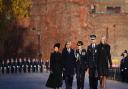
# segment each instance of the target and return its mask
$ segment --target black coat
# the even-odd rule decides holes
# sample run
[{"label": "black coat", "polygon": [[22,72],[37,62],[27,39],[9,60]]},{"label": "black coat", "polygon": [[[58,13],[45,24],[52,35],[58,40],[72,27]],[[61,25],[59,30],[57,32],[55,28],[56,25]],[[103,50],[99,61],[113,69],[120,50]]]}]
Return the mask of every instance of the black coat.
[{"label": "black coat", "polygon": [[78,71],[82,71],[80,70],[85,71],[88,67],[88,63],[86,53],[86,49],[82,49],[82,50],[80,54],[79,49],[77,49],[75,53],[76,61],[76,70]]},{"label": "black coat", "polygon": [[61,87],[62,85],[62,58],[61,53],[57,52],[53,52],[52,54],[51,52],[50,63],[50,70],[51,72],[49,76],[48,80],[46,84],[47,87],[54,88]]},{"label": "black coat", "polygon": [[120,67],[121,72],[123,72],[127,70],[128,72],[128,56],[126,57],[125,57],[121,60]]},{"label": "black coat", "polygon": [[111,66],[112,64],[112,63],[110,51],[110,46],[108,44],[104,44],[100,43],[98,46],[98,71],[100,75],[107,75],[108,67],[108,62]]},{"label": "black coat", "polygon": [[74,51],[75,50],[71,49],[70,53],[68,52],[66,48],[64,48],[62,52],[63,62],[64,75],[69,75],[73,76],[75,72],[76,62],[75,53],[74,55]]},{"label": "black coat", "polygon": [[89,68],[93,68],[96,67],[97,69],[97,62],[98,58],[97,60],[98,52],[98,46],[96,44],[94,49],[93,47],[92,49],[92,44],[90,44],[87,49],[87,54],[88,66]]},{"label": "black coat", "polygon": [[[89,73],[89,77],[98,77],[98,73],[97,70],[98,72],[97,67],[97,62],[98,58],[97,60],[98,56],[98,47],[95,43],[95,47],[93,49],[92,44],[90,44],[87,49],[87,57],[88,61]],[[95,82],[96,82],[96,81],[95,80]]]}]

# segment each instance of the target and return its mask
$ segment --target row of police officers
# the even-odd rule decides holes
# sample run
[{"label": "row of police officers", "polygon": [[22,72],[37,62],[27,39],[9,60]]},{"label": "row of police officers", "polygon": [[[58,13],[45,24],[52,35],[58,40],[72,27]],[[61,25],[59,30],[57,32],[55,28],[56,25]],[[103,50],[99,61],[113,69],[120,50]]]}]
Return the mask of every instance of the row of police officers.
[{"label": "row of police officers", "polygon": [[124,51],[121,56],[122,56],[122,58],[120,64],[121,76],[123,81],[128,82],[128,51],[126,50],[124,50]]},{"label": "row of police officers", "polygon": [[65,46],[61,54],[59,51],[60,45],[60,43],[56,43],[54,46],[54,50],[51,54],[50,61],[50,74],[48,79],[46,83],[46,86],[54,89],[58,89],[62,86],[63,80],[65,81],[66,89],[72,89],[72,87],[74,76],[76,73],[77,85],[77,89],[84,89],[84,84],[85,74],[88,69],[89,73],[89,83],[90,89],[99,89],[97,88],[98,84],[98,78],[100,81],[100,89],[105,89],[106,87],[106,78],[108,74],[108,63],[110,63],[110,68],[112,65],[110,50],[110,46],[106,43],[106,38],[104,37],[102,37],[100,44],[96,44],[96,35],[90,35],[90,38],[91,42],[89,46],[88,45],[87,50],[83,48],[83,43],[82,41],[78,41],[77,44],[77,48],[76,50],[72,49],[71,45],[71,41],[66,42]]},{"label": "row of police officers", "polygon": [[20,72],[18,73],[25,72],[23,73],[30,72],[43,72],[44,68],[47,70],[48,70],[49,66],[49,62],[48,61],[44,62],[43,60],[33,59],[28,58],[20,59],[22,58],[16,59],[11,58],[13,59],[1,60],[0,61],[0,71],[2,74],[7,73],[16,73]]}]

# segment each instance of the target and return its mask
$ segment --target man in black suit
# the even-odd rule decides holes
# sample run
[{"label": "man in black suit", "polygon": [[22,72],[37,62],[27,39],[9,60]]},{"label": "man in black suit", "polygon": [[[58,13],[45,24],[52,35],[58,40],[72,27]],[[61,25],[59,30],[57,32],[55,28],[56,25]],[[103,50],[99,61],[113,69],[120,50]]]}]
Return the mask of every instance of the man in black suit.
[{"label": "man in black suit", "polygon": [[75,59],[74,51],[71,47],[71,42],[70,41],[66,43],[65,47],[62,52],[63,64],[63,69],[64,73],[63,71],[64,77],[65,79],[66,89],[72,89],[73,78],[74,76],[76,64],[75,61],[76,63],[76,57]]},{"label": "man in black suit", "polygon": [[90,35],[91,43],[88,47],[87,50],[88,66],[89,66],[89,81],[90,89],[99,89],[97,87],[98,83],[98,79],[97,76],[98,78],[97,67],[97,59],[98,51],[97,53],[98,47],[96,44],[96,36],[94,35]]}]

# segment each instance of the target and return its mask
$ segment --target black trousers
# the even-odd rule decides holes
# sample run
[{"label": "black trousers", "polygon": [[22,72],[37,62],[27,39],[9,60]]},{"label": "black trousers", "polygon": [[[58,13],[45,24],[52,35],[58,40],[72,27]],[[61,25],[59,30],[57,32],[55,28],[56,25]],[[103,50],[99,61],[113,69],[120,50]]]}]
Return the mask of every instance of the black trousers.
[{"label": "black trousers", "polygon": [[85,71],[84,70],[80,72],[77,72],[76,76],[77,80],[77,89],[84,89],[84,83],[85,75]]},{"label": "black trousers", "polygon": [[98,84],[98,79],[95,75],[96,69],[94,68],[90,68],[89,71],[89,83],[90,89],[99,89],[97,88]]},{"label": "black trousers", "polygon": [[65,79],[66,89],[72,89],[73,77],[73,75],[65,75]]}]

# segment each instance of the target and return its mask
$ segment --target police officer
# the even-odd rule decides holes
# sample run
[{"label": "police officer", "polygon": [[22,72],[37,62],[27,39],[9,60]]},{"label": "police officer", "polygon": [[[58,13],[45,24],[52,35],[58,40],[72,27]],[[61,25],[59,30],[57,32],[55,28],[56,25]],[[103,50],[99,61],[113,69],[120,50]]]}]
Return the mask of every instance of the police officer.
[{"label": "police officer", "polygon": [[32,72],[35,72],[36,70],[36,65],[34,57],[32,60]]},{"label": "police officer", "polygon": [[121,60],[121,67],[120,65],[121,69],[122,77],[124,81],[128,81],[128,75],[127,77],[128,73],[128,53],[126,49],[123,53],[124,58]]},{"label": "police officer", "polygon": [[11,69],[11,73],[14,73],[15,68],[14,65],[14,60],[15,59],[11,58],[10,63]]},{"label": "police officer", "polygon": [[0,60],[0,73],[2,73],[2,60]]},{"label": "police officer", "polygon": [[97,59],[98,51],[97,53],[98,47],[96,43],[96,35],[90,35],[91,44],[88,46],[87,51],[88,64],[89,68],[89,81],[90,89],[97,89],[98,82],[98,78],[96,77],[98,77],[97,68]]},{"label": "police officer", "polygon": [[18,63],[18,68],[20,74],[22,71],[22,60],[23,59],[19,58]]},{"label": "police officer", "polygon": [[24,60],[22,62],[22,66],[24,73],[28,72],[25,70],[27,70],[27,66],[25,65],[27,65],[26,58],[24,58]]},{"label": "police officer", "polygon": [[122,58],[120,62],[120,70],[122,81],[126,80],[125,79],[124,74],[124,64],[125,56],[123,52],[121,55]]},{"label": "police officer", "polygon": [[76,64],[76,60],[75,56],[74,51],[71,47],[71,41],[68,41],[65,46],[65,47],[62,52],[63,65],[64,77],[65,79],[66,89],[72,89],[73,78],[74,76]]},{"label": "police officer", "polygon": [[6,64],[6,72],[7,74],[10,73],[10,65],[11,67],[9,59],[7,59],[6,62],[5,66]]},{"label": "police officer", "polygon": [[40,72],[43,72],[43,67],[44,63],[42,59],[40,59],[39,62],[40,68]]},{"label": "police officer", "polygon": [[27,71],[30,72],[31,72],[31,62],[30,58],[28,58],[27,63]]},{"label": "police officer", "polygon": [[14,62],[15,69],[15,73],[17,73],[18,66],[17,59],[17,57]]},{"label": "police officer", "polygon": [[88,67],[86,53],[86,49],[84,49],[82,48],[83,42],[82,41],[78,41],[77,44],[78,48],[75,53],[76,61],[76,71],[77,85],[77,89],[84,89],[84,83],[85,75],[85,71],[86,71]]},{"label": "police officer", "polygon": [[3,59],[2,61],[2,66],[1,64],[2,68],[2,74],[6,73],[5,72],[5,67],[6,69],[5,65],[5,61]]},{"label": "police officer", "polygon": [[36,72],[38,72],[38,69],[39,65],[38,67],[39,63],[37,58],[35,61]]},{"label": "police officer", "polygon": [[45,63],[46,70],[48,73],[50,63],[49,62],[47,59]]}]

